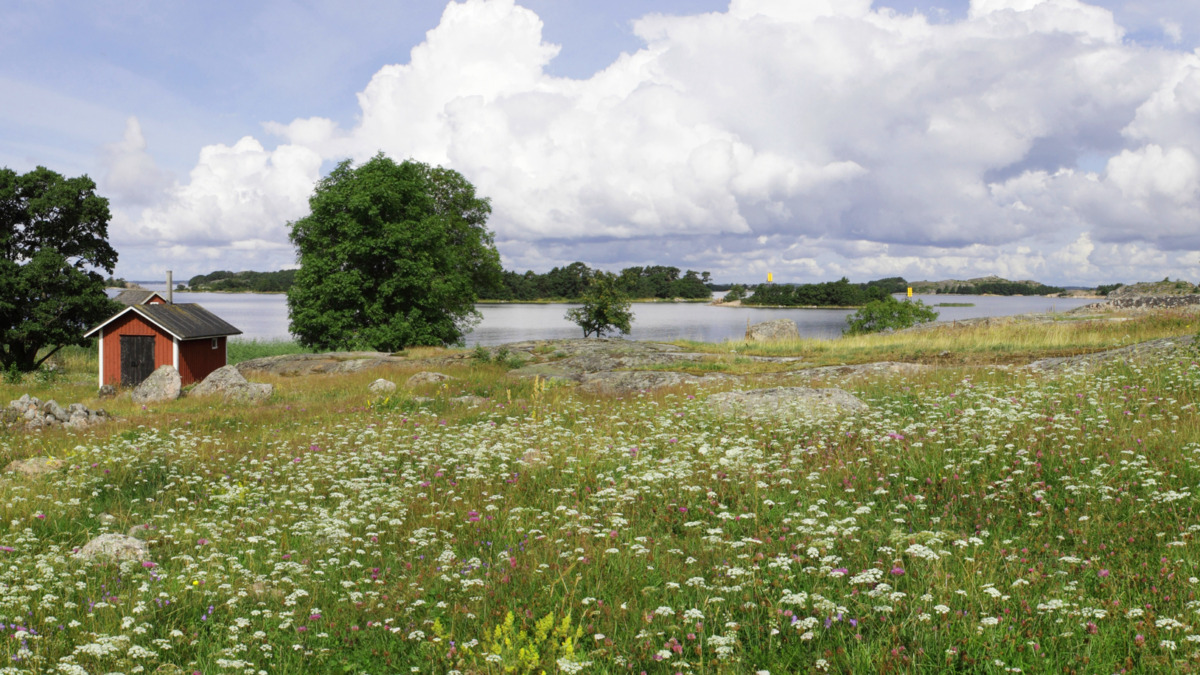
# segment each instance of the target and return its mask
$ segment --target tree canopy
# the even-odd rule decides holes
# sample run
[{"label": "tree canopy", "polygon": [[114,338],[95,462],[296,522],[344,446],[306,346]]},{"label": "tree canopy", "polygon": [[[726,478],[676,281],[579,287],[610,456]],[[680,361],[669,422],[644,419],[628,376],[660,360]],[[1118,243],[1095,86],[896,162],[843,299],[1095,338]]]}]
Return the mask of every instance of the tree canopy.
[{"label": "tree canopy", "polygon": [[410,160],[398,163],[380,153],[357,168],[345,160],[315,186],[308,216],[292,223],[290,237],[298,250],[299,269],[287,296],[291,331],[304,346],[321,349],[364,349],[395,351],[411,345],[456,344],[478,315],[474,309],[478,288],[494,285],[500,273],[499,256],[485,222],[491,210],[488,199],[477,197],[473,185],[455,171]]},{"label": "tree canopy", "polygon": [[[62,346],[87,344],[83,336],[87,329],[112,315],[117,307],[104,292],[104,278],[96,269],[113,273],[118,253],[107,243],[109,216],[108,200],[95,194],[95,184],[87,175],[70,179],[41,166],[23,175],[7,168],[0,169],[0,366],[31,372]],[[39,359],[38,353],[48,349]]]},{"label": "tree canopy", "polygon": [[585,339],[594,333],[600,339],[607,333],[615,333],[628,334],[631,329],[632,316],[630,300],[621,289],[618,277],[611,273],[598,271],[590,279],[582,299],[582,306],[567,310],[565,317],[582,328]]},{"label": "tree canopy", "polygon": [[[563,267],[555,267],[542,275],[529,270],[523,274],[512,271],[504,271],[496,284],[480,290],[480,297],[484,299],[514,301],[547,300],[580,300],[588,287],[589,279],[597,273],[582,262],[575,262]],[[712,295],[710,272],[683,271],[673,266],[648,266],[624,268],[617,276],[617,287],[630,298],[645,299],[709,299]]]}]

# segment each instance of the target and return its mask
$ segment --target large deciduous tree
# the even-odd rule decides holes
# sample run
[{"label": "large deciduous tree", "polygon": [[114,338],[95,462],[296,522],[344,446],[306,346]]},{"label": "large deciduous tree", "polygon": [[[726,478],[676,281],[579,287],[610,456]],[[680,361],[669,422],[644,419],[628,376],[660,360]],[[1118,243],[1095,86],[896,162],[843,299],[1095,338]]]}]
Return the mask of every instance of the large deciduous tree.
[{"label": "large deciduous tree", "polygon": [[291,224],[291,239],[297,248],[300,267],[287,297],[291,331],[302,345],[319,349],[365,349],[395,351],[411,345],[456,344],[478,315],[474,308],[478,290],[497,284],[501,270],[492,235],[485,227],[490,210],[488,199],[477,197],[473,185],[455,171],[410,160],[397,163],[381,153],[358,167],[345,160],[317,185],[310,202],[311,214]]},{"label": "large deciduous tree", "polygon": [[95,270],[102,269],[112,274],[118,256],[107,240],[109,216],[108,200],[95,194],[95,183],[86,176],[67,178],[42,166],[21,175],[8,168],[0,168],[0,367],[32,372],[62,346],[87,344],[83,336],[87,328],[109,317],[117,307],[104,293],[104,277]]}]

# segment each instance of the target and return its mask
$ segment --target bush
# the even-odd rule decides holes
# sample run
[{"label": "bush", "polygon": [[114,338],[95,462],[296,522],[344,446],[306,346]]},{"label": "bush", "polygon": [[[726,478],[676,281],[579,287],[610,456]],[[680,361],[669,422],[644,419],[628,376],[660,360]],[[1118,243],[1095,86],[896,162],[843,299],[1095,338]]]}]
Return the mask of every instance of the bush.
[{"label": "bush", "polygon": [[856,335],[908,328],[918,324],[933,321],[939,316],[938,312],[926,305],[921,301],[899,301],[889,295],[885,299],[869,302],[847,319],[848,327],[845,334]]}]

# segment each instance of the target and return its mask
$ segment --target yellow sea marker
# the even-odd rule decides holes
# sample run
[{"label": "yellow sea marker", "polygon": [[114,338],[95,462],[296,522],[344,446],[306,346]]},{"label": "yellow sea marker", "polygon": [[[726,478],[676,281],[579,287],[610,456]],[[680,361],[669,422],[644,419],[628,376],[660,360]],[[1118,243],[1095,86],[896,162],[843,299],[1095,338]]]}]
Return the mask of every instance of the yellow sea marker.
[{"label": "yellow sea marker", "polygon": [[770,272],[768,272],[767,277],[767,282],[772,284],[773,280],[773,274]]},{"label": "yellow sea marker", "polygon": [[913,294],[912,287],[908,287],[907,290],[907,297],[910,298],[914,295]]}]

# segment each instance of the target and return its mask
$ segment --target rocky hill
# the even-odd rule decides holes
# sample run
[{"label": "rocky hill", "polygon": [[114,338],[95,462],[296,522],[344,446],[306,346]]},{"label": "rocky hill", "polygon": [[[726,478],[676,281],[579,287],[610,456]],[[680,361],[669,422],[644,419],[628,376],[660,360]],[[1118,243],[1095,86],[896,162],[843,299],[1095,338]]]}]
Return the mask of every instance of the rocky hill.
[{"label": "rocky hill", "polygon": [[956,293],[972,294],[976,293],[1006,295],[1042,295],[1060,292],[1064,289],[1048,286],[1034,280],[1011,281],[995,275],[962,280],[951,279],[938,281],[915,281],[910,284],[914,292],[919,294]]},{"label": "rocky hill", "polygon": [[1186,281],[1165,279],[1157,282],[1143,282],[1122,286],[1110,292],[1107,297],[1111,299],[1116,299],[1137,296],[1171,296],[1188,295],[1200,293],[1200,287]]}]

